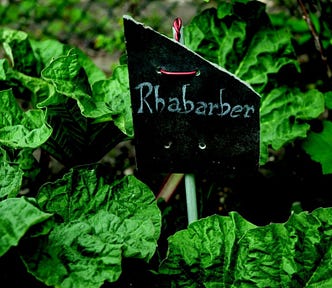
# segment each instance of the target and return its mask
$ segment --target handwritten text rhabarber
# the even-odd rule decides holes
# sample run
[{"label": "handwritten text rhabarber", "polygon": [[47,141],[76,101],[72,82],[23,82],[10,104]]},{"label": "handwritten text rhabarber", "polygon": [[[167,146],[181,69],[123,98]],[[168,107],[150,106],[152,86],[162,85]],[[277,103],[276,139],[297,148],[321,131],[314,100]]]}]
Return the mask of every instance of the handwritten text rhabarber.
[{"label": "handwritten text rhabarber", "polygon": [[170,112],[177,113],[182,113],[186,114],[191,113],[195,113],[196,115],[215,116],[236,118],[240,117],[245,118],[250,118],[255,112],[255,106],[246,104],[240,105],[238,104],[233,106],[229,103],[223,101],[223,94],[225,90],[224,88],[219,90],[219,102],[213,103],[214,102],[196,101],[187,98],[187,88],[191,84],[186,84],[182,85],[182,94],[178,97],[171,97],[167,98],[159,96],[159,91],[160,85],[154,85],[149,82],[142,82],[134,88],[139,91],[139,107],[136,112],[137,114],[150,113],[150,114],[163,112],[165,109]]}]

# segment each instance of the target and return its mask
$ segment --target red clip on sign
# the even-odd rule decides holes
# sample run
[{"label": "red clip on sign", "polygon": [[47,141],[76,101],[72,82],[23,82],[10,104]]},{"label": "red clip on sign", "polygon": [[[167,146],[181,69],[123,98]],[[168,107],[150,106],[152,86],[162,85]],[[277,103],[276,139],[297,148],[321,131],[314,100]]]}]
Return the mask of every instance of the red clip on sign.
[{"label": "red clip on sign", "polygon": [[229,175],[242,173],[258,168],[259,158],[259,118],[260,96],[245,83],[229,72],[206,60],[180,43],[163,35],[144,25],[135,21],[130,16],[124,16],[124,23],[128,62],[130,88],[134,126],[137,169],[142,172],[191,173]]}]

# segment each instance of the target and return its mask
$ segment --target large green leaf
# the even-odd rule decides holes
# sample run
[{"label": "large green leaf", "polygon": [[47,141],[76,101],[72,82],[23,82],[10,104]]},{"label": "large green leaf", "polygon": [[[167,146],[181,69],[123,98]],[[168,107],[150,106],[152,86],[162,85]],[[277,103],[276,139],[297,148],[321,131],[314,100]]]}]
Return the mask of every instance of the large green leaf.
[{"label": "large green leaf", "polygon": [[106,281],[113,282],[117,280],[121,273],[121,262],[123,257],[133,257],[149,261],[155,251],[160,233],[161,216],[153,194],[148,187],[133,176],[129,176],[117,181],[110,183],[103,177],[101,169],[88,166],[72,170],[61,179],[53,183],[45,184],[40,190],[37,199],[43,210],[56,214],[60,220],[46,239],[40,239],[37,251],[26,251],[24,258],[31,273],[48,285],[59,287],[99,287]]},{"label": "large green leaf", "polygon": [[52,216],[52,214],[46,213],[37,208],[35,204],[35,199],[30,199],[22,197],[23,198],[9,198],[0,202],[0,256],[4,255],[12,246],[16,246],[22,238],[31,227],[48,219]]},{"label": "large green leaf", "polygon": [[129,87],[128,69],[127,65],[120,65],[115,68],[111,78],[104,80],[99,81],[94,84],[92,88],[93,90],[93,95],[97,102],[101,101],[102,102],[107,103],[110,113],[106,115],[102,115],[99,119],[96,119],[96,122],[100,121],[113,120],[115,124],[122,132],[131,137],[134,134],[133,129],[132,115],[130,94]]},{"label": "large green leaf", "polygon": [[105,73],[99,68],[95,64],[92,59],[78,48],[63,44],[56,40],[52,39],[49,39],[41,41],[34,41],[30,40],[32,48],[37,58],[40,62],[42,67],[43,68],[50,64],[54,59],[67,54],[72,50],[77,54],[79,64],[83,67],[87,74],[88,80],[91,86],[95,82],[106,78]]},{"label": "large green leaf", "polygon": [[284,86],[273,90],[265,97],[265,98],[261,105],[260,119],[261,127],[260,161],[263,165],[267,161],[268,155],[268,147],[271,147],[276,150],[280,149],[284,145],[293,139],[300,138],[306,138],[309,130],[310,130],[310,125],[305,120],[313,119],[319,116],[324,110],[324,94],[315,89],[310,90],[304,93],[297,88],[293,89],[289,87]]},{"label": "large green leaf", "polygon": [[170,280],[172,287],[184,287],[188,288],[199,287],[281,287],[330,287],[332,283],[332,268],[331,264],[332,248],[332,208],[319,208],[311,213],[305,212],[291,215],[290,219],[285,223],[275,223],[265,226],[257,227],[243,220],[236,212],[232,212],[227,216],[211,216],[192,223],[186,230],[180,231],[169,237],[169,248],[167,258],[162,262],[159,272]]},{"label": "large green leaf", "polygon": [[[91,96],[92,93],[90,85],[88,81],[88,76],[82,65],[79,62],[79,58],[77,52],[73,49],[68,52],[68,55],[62,55],[53,59],[50,63],[42,72],[42,78],[54,85],[58,93],[75,99],[84,116],[94,118],[107,113],[108,111],[105,103],[100,102],[98,103],[94,102]],[[47,105],[47,101],[38,105]]]},{"label": "large green leaf", "polygon": [[[43,147],[56,158],[63,163],[70,166],[92,162],[96,162],[118,143],[133,134],[127,71],[126,66],[120,66],[114,70],[113,76],[109,79],[101,79],[97,77],[89,78],[84,66],[85,64],[77,50],[73,49],[65,55],[54,58],[42,73],[44,79],[55,86],[57,92],[52,94],[44,101],[39,103],[38,107],[48,107],[47,120],[53,128],[54,132],[49,140]],[[92,86],[89,81],[93,82]]]},{"label": "large green leaf", "polygon": [[14,148],[22,148],[26,147],[35,148],[41,145],[50,137],[52,130],[50,126],[46,122],[45,117],[45,112],[41,110],[30,110],[23,112],[18,105],[13,95],[12,90],[0,91],[0,143],[3,145]]},{"label": "large green leaf", "polygon": [[274,74],[275,75],[279,72],[282,67],[288,64],[297,64],[293,49],[291,43],[291,34],[286,30],[281,30],[267,29],[265,30],[259,30],[252,38],[248,49],[235,73],[238,77],[246,81],[260,93],[267,93],[263,90],[270,80],[269,76]]},{"label": "large green leaf", "polygon": [[2,148],[0,146],[0,199],[10,197],[15,197],[18,193],[21,187],[23,175],[23,171],[22,171],[17,163],[10,163],[10,161],[6,151]]},{"label": "large green leaf", "polygon": [[91,85],[96,81],[103,79],[105,79],[105,75],[102,70],[97,67],[91,59],[78,48],[63,44],[58,41],[53,39],[49,39],[42,41],[35,41],[29,38],[28,34],[22,31],[14,30],[6,28],[0,28],[0,40],[11,63],[16,71],[32,76],[38,76],[43,68],[49,64],[52,59],[67,54],[70,50],[74,50],[78,57],[80,65],[82,65],[87,72],[89,81]]},{"label": "large green leaf", "polygon": [[29,39],[28,34],[22,31],[18,31],[6,28],[0,28],[0,42],[4,48],[5,51],[10,61],[12,66],[18,71],[29,75],[34,76],[38,75],[37,63],[37,59],[36,59],[31,46]]},{"label": "large green leaf", "polygon": [[246,231],[257,226],[248,222],[242,218],[236,213],[231,213],[229,217],[213,216],[194,222],[185,230],[180,231],[169,237],[168,257],[162,263],[159,273],[168,275],[176,287],[224,287],[225,283],[232,283],[232,271],[236,263],[236,259],[234,255],[237,251],[237,243]]},{"label": "large green leaf", "polygon": [[86,117],[91,118],[95,118],[97,122],[114,120],[114,124],[124,133],[131,137],[133,133],[130,105],[130,98],[127,66],[118,66],[110,79],[101,79],[92,83],[89,82],[89,75],[85,68],[80,62],[80,58],[76,50],[70,50],[67,55],[63,55],[53,59],[50,63],[42,72],[42,78],[53,84],[60,95],[54,94],[37,106],[41,107],[65,101],[63,96],[72,98],[76,100],[82,114]]},{"label": "large green leaf", "polygon": [[3,161],[1,162],[0,163],[0,199],[9,196],[9,197],[13,197],[17,196],[22,184],[23,172],[19,167],[19,166],[14,164],[12,165],[7,162]]},{"label": "large green leaf", "polygon": [[5,59],[1,59],[0,77],[0,81],[4,81],[1,87],[8,88],[12,88],[15,97],[24,99],[24,100],[29,101],[32,107],[36,107],[36,103],[50,96],[49,95],[54,93],[54,88],[45,81],[39,78],[39,74],[44,65],[40,60],[35,54],[28,36],[25,32],[7,29],[0,29],[0,42],[4,48],[10,63]]},{"label": "large green leaf", "polygon": [[332,148],[332,123],[329,121],[323,121],[323,130],[319,133],[313,132],[308,135],[307,139],[303,142],[302,147],[310,156],[314,161],[319,162],[322,166],[322,170],[323,174],[332,174],[332,152],[331,154]]}]

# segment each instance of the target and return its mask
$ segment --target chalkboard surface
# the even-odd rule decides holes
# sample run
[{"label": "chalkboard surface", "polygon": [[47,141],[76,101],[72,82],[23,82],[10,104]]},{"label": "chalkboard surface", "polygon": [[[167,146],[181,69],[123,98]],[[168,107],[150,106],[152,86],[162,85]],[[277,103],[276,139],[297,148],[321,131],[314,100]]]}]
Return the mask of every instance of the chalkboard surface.
[{"label": "chalkboard surface", "polygon": [[130,88],[134,126],[137,169],[143,173],[151,171],[155,172],[192,173],[230,175],[252,171],[258,168],[259,156],[259,118],[260,96],[244,82],[226,70],[206,60],[180,43],[159,33],[127,16],[123,16],[128,63]]}]

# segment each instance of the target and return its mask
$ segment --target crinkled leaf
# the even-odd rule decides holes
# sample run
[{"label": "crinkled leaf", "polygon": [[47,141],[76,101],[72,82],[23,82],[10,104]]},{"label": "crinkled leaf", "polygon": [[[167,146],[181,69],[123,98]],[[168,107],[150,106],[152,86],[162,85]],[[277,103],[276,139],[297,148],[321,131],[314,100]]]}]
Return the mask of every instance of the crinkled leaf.
[{"label": "crinkled leaf", "polygon": [[319,133],[311,132],[305,140],[302,145],[303,149],[309,154],[312,160],[319,162],[322,166],[322,170],[323,174],[332,174],[332,152],[331,154],[332,148],[332,123],[329,121],[323,121],[323,130]]},{"label": "crinkled leaf", "polygon": [[24,73],[34,76],[38,74],[37,67],[37,61],[34,55],[31,45],[29,41],[28,34],[22,31],[19,31],[6,28],[0,28],[0,42],[3,46],[5,51],[9,58],[13,67],[18,71]]},{"label": "crinkled leaf", "polygon": [[282,67],[288,64],[297,64],[294,54],[294,50],[291,44],[291,34],[286,30],[279,30],[269,29],[259,31],[254,35],[251,41],[247,52],[241,62],[235,73],[240,78],[247,82],[259,92],[263,92],[265,86],[269,81],[269,74],[277,74]]},{"label": "crinkled leaf", "polygon": [[39,244],[39,250],[29,254],[29,250],[24,257],[31,273],[48,285],[60,287],[100,287],[104,281],[115,282],[121,274],[121,262],[123,257],[133,257],[143,259],[147,261],[151,258],[155,251],[160,232],[161,218],[154,196],[148,187],[133,176],[126,177],[121,180],[110,183],[101,175],[101,170],[89,166],[73,169],[62,178],[55,182],[46,184],[40,189],[37,199],[42,208],[48,212],[58,214],[63,220],[52,231],[47,240],[41,240]]},{"label": "crinkled leaf", "polygon": [[237,259],[233,258],[237,251],[237,244],[240,239],[247,230],[256,227],[256,226],[248,222],[234,212],[229,217],[225,217],[214,215],[207,218],[196,221],[189,225],[188,229],[177,232],[168,239],[169,244],[167,257],[162,263],[159,272],[162,274],[167,274],[172,280],[176,287],[218,287],[222,287],[226,283],[232,283],[233,274],[233,269]]},{"label": "crinkled leaf", "polygon": [[5,90],[0,92],[0,143],[13,148],[22,148],[26,147],[35,148],[47,141],[53,130],[46,123],[44,110],[30,110],[23,112],[18,105],[12,93],[12,90]]},{"label": "crinkled leaf", "polygon": [[[91,87],[87,72],[79,60],[78,49],[72,49],[66,54],[53,59],[50,63],[42,72],[42,77],[51,83],[56,87],[56,91],[59,93],[76,100],[84,116],[94,118],[107,113],[108,111],[105,103],[93,101]],[[39,106],[48,104],[48,101],[39,104]]]},{"label": "crinkled leaf", "polygon": [[[51,83],[56,87],[56,91],[61,95],[75,99],[83,115],[90,118],[97,118],[95,122],[107,121],[114,120],[114,124],[125,134],[132,136],[132,124],[130,106],[130,99],[127,66],[118,66],[110,79],[102,79],[91,84],[88,80],[89,75],[80,61],[80,57],[75,50],[70,50],[68,54],[54,59],[42,72],[42,77]],[[43,102],[39,103],[39,107],[45,106],[58,102],[59,95],[51,95],[51,97]]]},{"label": "crinkled leaf", "polygon": [[50,96],[55,94],[55,90],[54,87],[41,78],[35,77],[30,76],[12,69],[8,69],[6,77],[10,87],[17,88],[12,91],[15,91],[15,97],[25,99],[29,101],[32,107],[40,108],[37,104]]},{"label": "crinkled leaf", "polygon": [[41,101],[54,93],[54,89],[43,80],[39,78],[39,74],[44,65],[35,54],[28,36],[25,32],[6,29],[0,29],[0,41],[3,45],[6,53],[12,65],[9,69],[8,66],[8,62],[1,58],[0,80],[5,80],[5,87],[15,88],[15,97],[26,99],[35,107],[37,102]]},{"label": "crinkled leaf", "polygon": [[95,65],[91,58],[84,53],[79,49],[75,47],[69,45],[63,44],[56,40],[50,39],[41,41],[34,41],[30,40],[32,47],[37,58],[42,64],[43,68],[50,64],[54,59],[64,55],[68,55],[70,50],[74,51],[77,55],[79,64],[83,67],[86,72],[90,86],[95,82],[106,78],[105,73]]},{"label": "crinkled leaf", "polygon": [[185,230],[177,232],[169,238],[169,248],[167,258],[162,262],[159,272],[169,278],[173,287],[272,287],[329,287],[332,283],[332,269],[331,263],[332,239],[332,208],[319,208],[311,213],[305,212],[291,215],[290,219],[285,223],[274,223],[266,226],[256,227],[242,219],[235,211],[228,216],[211,216],[193,223]]},{"label": "crinkled leaf", "polygon": [[34,178],[39,172],[39,168],[36,164],[36,160],[32,154],[32,149],[27,148],[19,150],[17,155],[14,159],[10,159],[6,151],[0,147],[0,198],[16,197],[22,187],[22,181],[24,177]]},{"label": "crinkled leaf", "polygon": [[107,120],[107,116],[109,116],[114,122],[117,127],[125,134],[132,137],[134,133],[133,130],[131,104],[129,86],[128,73],[128,69],[127,65],[122,65],[116,67],[111,78],[97,82],[92,86],[94,99],[99,102],[100,101],[106,103],[110,111],[109,115],[102,115],[100,119],[96,119],[96,121],[103,121]]},{"label": "crinkled leaf", "polygon": [[[42,71],[42,78],[51,83],[55,86],[57,92],[71,98],[75,99],[83,114],[87,117],[98,117],[98,115],[107,113],[107,109],[105,104],[100,102],[94,102],[91,96],[92,93],[87,74],[82,65],[80,65],[77,54],[75,50],[70,50],[68,54],[63,56],[60,56],[52,60],[48,66]],[[38,104],[46,106],[47,102],[43,103]]]},{"label": "crinkled leaf", "polygon": [[19,168],[19,165],[15,164],[10,164],[7,162],[4,161],[0,162],[0,199],[6,197],[13,197],[17,196],[17,195],[20,190],[22,182],[23,175],[23,171]]},{"label": "crinkled leaf", "polygon": [[305,138],[310,128],[310,125],[304,121],[306,120],[313,119],[319,116],[324,110],[324,95],[316,89],[310,90],[304,93],[296,88],[292,89],[288,87],[284,86],[273,90],[262,100],[260,113],[261,141],[260,163],[264,163],[267,161],[268,155],[267,149],[270,144],[273,149],[278,150],[292,139],[299,138]]},{"label": "crinkled leaf", "polygon": [[0,202],[0,256],[4,255],[12,246],[16,246],[20,240],[26,233],[31,227],[48,219],[53,215],[48,213],[43,212],[35,206],[34,199],[29,199],[22,197],[20,198],[9,198]]},{"label": "crinkled leaf", "polygon": [[52,39],[48,39],[43,41],[35,41],[29,38],[28,34],[22,31],[19,31],[6,28],[2,28],[0,31],[0,43],[3,43],[5,51],[16,70],[27,75],[33,76],[37,76],[44,67],[54,58],[67,54],[69,50],[74,50],[78,56],[80,65],[82,65],[87,72],[89,81],[91,85],[96,81],[100,80],[105,78],[105,74],[96,66],[90,58],[79,49],[71,46],[63,44],[58,41]]}]

